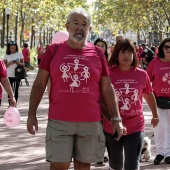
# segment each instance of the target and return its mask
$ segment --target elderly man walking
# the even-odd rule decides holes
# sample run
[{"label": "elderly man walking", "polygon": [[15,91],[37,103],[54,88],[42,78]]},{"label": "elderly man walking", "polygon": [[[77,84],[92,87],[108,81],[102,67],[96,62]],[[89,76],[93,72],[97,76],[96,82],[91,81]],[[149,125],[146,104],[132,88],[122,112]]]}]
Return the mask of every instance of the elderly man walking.
[{"label": "elderly man walking", "polygon": [[72,157],[74,160],[74,170],[90,170],[90,164],[94,162],[98,162],[103,160],[103,154],[105,147],[105,138],[103,132],[101,121],[101,114],[100,103],[101,95],[109,111],[106,116],[110,119],[113,126],[113,131],[118,131],[118,140],[126,131],[122,124],[116,102],[115,92],[108,75],[107,63],[103,52],[92,44],[87,42],[87,38],[89,33],[92,28],[92,24],[91,17],[87,11],[81,8],[78,8],[70,12],[67,19],[66,28],[69,34],[68,40],[60,43],[61,44],[53,44],[48,47],[40,64],[38,73],[33,85],[30,97],[27,125],[28,132],[33,135],[38,129],[38,124],[36,115],[36,111],[45,90],[49,77],[51,81],[51,88],[49,98],[50,102],[48,116],[48,121],[46,133],[46,160],[50,162],[50,170],[66,170],[69,168]]}]

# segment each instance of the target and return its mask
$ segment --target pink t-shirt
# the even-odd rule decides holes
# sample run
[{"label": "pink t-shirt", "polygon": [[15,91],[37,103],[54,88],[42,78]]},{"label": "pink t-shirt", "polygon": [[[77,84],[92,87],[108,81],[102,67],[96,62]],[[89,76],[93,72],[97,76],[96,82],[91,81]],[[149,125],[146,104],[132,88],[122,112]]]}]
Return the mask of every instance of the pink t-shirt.
[{"label": "pink t-shirt", "polygon": [[159,59],[161,58],[157,57],[151,61],[147,67],[147,72],[149,76],[152,83],[153,90],[156,97],[161,96],[166,97],[170,97],[170,62],[166,62]]},{"label": "pink t-shirt", "polygon": [[30,57],[28,57],[29,53],[29,49],[27,48],[23,48],[22,53],[24,57],[24,62],[30,62]]},{"label": "pink t-shirt", "polygon": [[[56,44],[50,45],[47,49],[41,62],[39,68],[43,69],[50,72],[51,85],[50,98],[49,115],[49,119],[73,122],[93,122],[100,121],[101,119],[99,102],[100,94],[100,80],[102,76],[108,76],[108,71],[107,62],[103,53],[100,48],[96,52],[96,47],[92,44],[88,43],[88,45],[81,50],[77,50],[72,48],[68,46],[66,42],[62,42],[57,46]],[[55,56],[53,58],[54,52],[55,52]],[[55,51],[56,47],[57,48],[56,53]]]},{"label": "pink t-shirt", "polygon": [[43,52],[44,48],[43,47],[39,47],[37,51],[38,55],[37,56],[38,59],[42,59],[44,54],[40,52]]},{"label": "pink t-shirt", "polygon": [[[114,86],[118,104],[120,114],[122,118],[123,125],[127,128],[127,135],[136,132],[144,131],[144,117],[143,112],[142,99],[143,93],[150,94],[152,91],[152,87],[151,87],[149,78],[147,74],[144,70],[137,68],[136,70],[132,69],[128,71],[123,71],[116,67],[112,67],[114,68],[110,68],[110,74],[111,82],[112,82]],[[104,118],[103,126],[104,130],[109,133],[113,133],[111,124],[105,119]]]},{"label": "pink t-shirt", "polygon": [[138,49],[138,50],[140,56],[143,52],[143,49],[140,45]]},{"label": "pink t-shirt", "polygon": [[[3,61],[0,59],[0,79],[1,80],[1,78],[3,78],[7,77],[7,72],[6,67]],[[0,84],[0,99],[2,99],[2,88]],[[0,81],[0,82],[1,82],[1,81]]]}]

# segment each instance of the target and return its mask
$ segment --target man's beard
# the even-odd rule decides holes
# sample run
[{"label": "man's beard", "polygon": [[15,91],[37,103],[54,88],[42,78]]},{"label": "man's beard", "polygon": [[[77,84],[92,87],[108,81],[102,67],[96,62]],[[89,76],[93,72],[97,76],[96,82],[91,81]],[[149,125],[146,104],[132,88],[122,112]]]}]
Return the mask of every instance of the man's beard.
[{"label": "man's beard", "polygon": [[87,37],[84,37],[86,36],[82,33],[76,33],[72,38],[74,42],[81,43],[86,41]]}]

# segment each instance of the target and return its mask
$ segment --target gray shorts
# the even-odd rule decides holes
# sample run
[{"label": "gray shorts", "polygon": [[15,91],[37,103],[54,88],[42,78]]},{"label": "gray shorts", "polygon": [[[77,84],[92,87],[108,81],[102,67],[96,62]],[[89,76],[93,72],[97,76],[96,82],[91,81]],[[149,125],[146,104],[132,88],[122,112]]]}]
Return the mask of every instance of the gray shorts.
[{"label": "gray shorts", "polygon": [[60,121],[48,120],[47,128],[46,133],[46,160],[50,162],[70,162],[72,157],[79,161],[86,163],[90,163],[99,162],[103,161],[103,157],[105,149],[105,138],[101,122],[70,122]]}]

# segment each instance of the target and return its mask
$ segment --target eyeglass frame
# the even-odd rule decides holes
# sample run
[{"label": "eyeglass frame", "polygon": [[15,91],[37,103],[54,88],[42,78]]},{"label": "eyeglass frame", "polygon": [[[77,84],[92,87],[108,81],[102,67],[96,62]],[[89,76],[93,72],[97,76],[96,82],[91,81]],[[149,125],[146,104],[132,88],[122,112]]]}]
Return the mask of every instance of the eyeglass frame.
[{"label": "eyeglass frame", "polygon": [[163,47],[165,50],[169,50],[170,48],[170,46],[169,45],[165,45],[164,43]]}]

